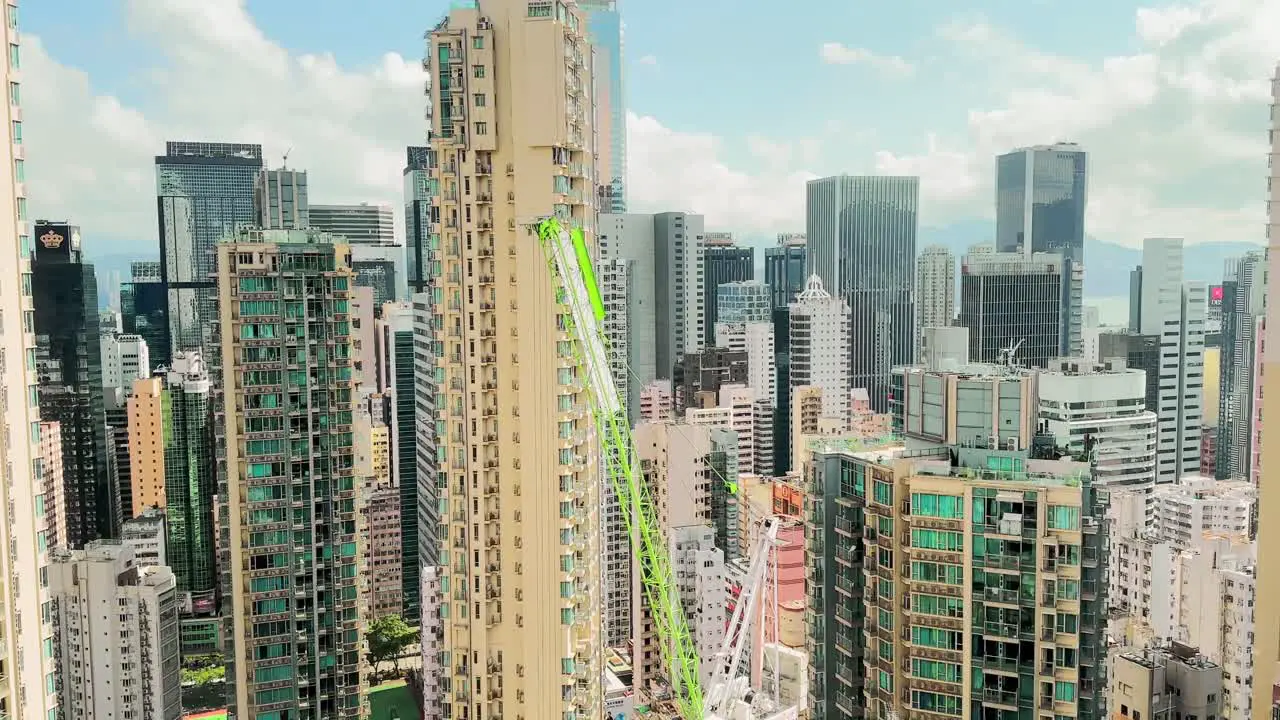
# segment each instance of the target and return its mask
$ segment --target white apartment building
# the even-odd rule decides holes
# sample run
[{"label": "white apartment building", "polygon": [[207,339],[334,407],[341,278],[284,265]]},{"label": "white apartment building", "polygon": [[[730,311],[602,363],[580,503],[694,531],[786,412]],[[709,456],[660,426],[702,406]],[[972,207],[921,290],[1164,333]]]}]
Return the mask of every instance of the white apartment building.
[{"label": "white apartment building", "polygon": [[1177,484],[1158,487],[1155,496],[1155,526],[1160,537],[1170,540],[1179,548],[1192,547],[1197,540],[1206,535],[1216,536],[1242,542],[1249,538],[1251,512],[1257,501],[1257,490],[1248,480],[1232,480],[1218,481],[1212,478],[1192,475],[1184,477]]},{"label": "white apartment building", "polygon": [[178,720],[181,716],[181,666],[176,581],[171,571],[165,566],[138,566],[131,546],[107,541],[96,541],[77,551],[56,550],[49,568],[50,614],[56,619],[53,652],[58,668],[58,683],[65,716],[85,720]]},{"label": "white apartment building", "polygon": [[825,290],[819,275],[813,275],[808,280],[805,288],[790,305],[790,384],[792,388],[808,385],[822,387],[823,416],[837,418],[847,427],[849,420],[850,361],[851,345],[850,332],[851,312],[847,303],[842,299],[833,297]]},{"label": "white apartment building", "polygon": [[102,369],[102,383],[104,388],[120,388],[131,389],[135,380],[148,378],[151,374],[151,363],[147,342],[139,335],[133,334],[101,335],[100,342]]},{"label": "white apartment building", "polygon": [[716,322],[715,337],[717,347],[726,348],[732,351],[739,351],[747,353],[747,385],[756,391],[758,398],[767,398],[773,407],[777,407],[778,400],[774,328],[772,322]]},{"label": "white apartment building", "polygon": [[420,575],[420,604],[421,610],[420,633],[420,645],[422,664],[424,720],[445,720],[442,698],[442,653],[445,649],[441,608],[445,602],[441,587],[439,567],[423,566]]},{"label": "white apartment building", "polygon": [[1203,415],[1204,355],[1204,334],[1207,305],[1207,289],[1203,282],[1184,282],[1183,259],[1183,240],[1179,238],[1149,238],[1144,241],[1141,271],[1134,274],[1130,300],[1138,305],[1129,311],[1137,321],[1137,330],[1145,335],[1155,335],[1160,337],[1159,380],[1156,411],[1158,419],[1157,483],[1173,483],[1183,476],[1198,471]]},{"label": "white apartment building", "polygon": [[[1071,359],[1055,361],[1046,370],[1038,372],[1039,420],[1071,454],[1087,454],[1086,441],[1092,442],[1097,458],[1097,482],[1101,488],[1139,490],[1149,497],[1155,488],[1156,470],[1157,416],[1145,407],[1146,375],[1144,371]],[[1152,518],[1153,508],[1149,503],[1145,515],[1149,523]]]},{"label": "white apartment building", "polygon": [[772,409],[766,400],[759,399],[754,389],[745,385],[727,384],[720,388],[715,408],[690,408],[686,410],[686,422],[692,425],[725,428],[736,432],[738,439],[738,468],[741,473],[770,476],[772,472]]},{"label": "white apartment building", "polygon": [[956,259],[953,253],[944,246],[934,245],[922,249],[916,260],[916,297],[917,333],[927,328],[951,326],[955,319],[956,277]]},{"label": "white apartment building", "polygon": [[714,663],[706,661],[714,657],[724,640],[726,595],[724,552],[715,546],[715,531],[709,524],[670,528],[669,545],[672,569],[675,575],[679,594],[695,647],[701,659],[699,673],[703,688],[708,686],[715,670]]}]

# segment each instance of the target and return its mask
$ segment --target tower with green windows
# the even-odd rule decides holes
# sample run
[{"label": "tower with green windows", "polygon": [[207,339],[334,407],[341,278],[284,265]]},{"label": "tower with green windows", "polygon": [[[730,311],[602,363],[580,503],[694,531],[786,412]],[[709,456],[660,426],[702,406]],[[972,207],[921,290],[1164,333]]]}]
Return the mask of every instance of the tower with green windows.
[{"label": "tower with green windows", "polygon": [[218,246],[215,388],[215,424],[222,546],[221,581],[227,643],[229,715],[239,719],[332,720],[363,717],[363,621],[359,606],[360,553],[357,548],[358,499],[354,471],[353,430],[355,356],[349,306],[352,281],[349,247],[329,235],[306,230],[246,230]]}]

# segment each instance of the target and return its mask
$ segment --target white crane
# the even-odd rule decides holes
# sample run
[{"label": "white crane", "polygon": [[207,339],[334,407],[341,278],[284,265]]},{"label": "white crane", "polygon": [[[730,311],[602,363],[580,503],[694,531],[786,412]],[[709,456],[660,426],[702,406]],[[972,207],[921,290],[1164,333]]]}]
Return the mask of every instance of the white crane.
[{"label": "white crane", "polygon": [[712,659],[715,668],[706,694],[705,715],[707,720],[792,720],[798,717],[798,707],[778,708],[776,698],[769,698],[753,691],[748,677],[738,677],[738,668],[751,631],[751,624],[757,615],[758,601],[763,592],[770,561],[779,543],[777,538],[782,519],[777,517],[764,518],[762,529],[753,547],[750,564],[721,648]]}]

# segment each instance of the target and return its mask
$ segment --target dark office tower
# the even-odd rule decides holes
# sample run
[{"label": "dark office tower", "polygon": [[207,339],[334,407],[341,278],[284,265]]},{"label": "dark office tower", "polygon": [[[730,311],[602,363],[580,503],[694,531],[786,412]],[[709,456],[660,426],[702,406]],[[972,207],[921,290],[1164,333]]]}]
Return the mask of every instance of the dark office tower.
[{"label": "dark office tower", "polygon": [[36,221],[33,233],[37,240],[32,267],[32,286],[38,366],[41,420],[61,423],[67,545],[76,550],[93,539],[117,537],[119,512],[112,512],[114,501],[111,491],[107,454],[97,289],[93,265],[83,261],[79,228],[70,224]]},{"label": "dark office tower", "polygon": [[[765,249],[764,265],[766,282],[770,288],[771,314],[774,329],[776,388],[790,388],[790,304],[804,287],[806,279],[805,271],[807,251],[804,233],[790,233],[778,235],[778,246]],[[774,469],[779,476],[790,470],[790,392],[779,392],[773,425]]]},{"label": "dark office tower", "polygon": [[1251,252],[1243,257],[1228,260],[1220,292],[1221,316],[1220,387],[1216,458],[1214,474],[1219,479],[1249,479],[1253,472],[1253,449],[1256,388],[1259,341],[1264,318],[1264,304],[1267,287],[1265,252]]},{"label": "dark office tower", "polygon": [[1099,334],[1099,360],[1103,362],[1113,359],[1123,360],[1128,368],[1146,371],[1145,407],[1155,413],[1159,407],[1158,402],[1160,378],[1160,335],[1146,335],[1133,331]]},{"label": "dark office tower", "polygon": [[1000,156],[997,160],[996,212],[997,216],[996,245],[999,252],[1042,253],[1057,253],[1063,256],[1069,279],[1080,277],[1063,288],[1063,305],[1067,310],[1062,328],[1060,355],[1077,357],[1082,353],[1084,238],[1084,222],[1087,199],[1087,154],[1074,142],[1022,148]]},{"label": "dark office tower", "polygon": [[420,616],[420,584],[418,509],[418,480],[416,450],[416,428],[417,416],[415,400],[413,317],[412,306],[407,303],[391,303],[383,307],[381,317],[375,324],[376,371],[378,391],[391,398],[386,422],[393,432],[395,484],[400,494],[400,533],[401,545],[403,618],[411,624],[416,624]]},{"label": "dark office tower", "polygon": [[[256,222],[254,214],[254,185],[263,167],[261,144],[194,142],[166,142],[166,155],[155,157],[162,279],[167,295],[166,301],[170,352],[208,348],[209,332],[214,315],[214,249],[217,242],[241,225],[248,226]],[[168,355],[153,351],[153,356],[167,359]]]},{"label": "dark office tower", "polygon": [[850,362],[850,388],[867,388],[873,409],[879,413],[887,412],[891,368],[912,364],[916,345],[914,294],[919,188],[918,177],[870,176],[859,177],[843,175],[809,181],[807,188],[807,275],[818,274],[830,295],[842,298],[850,305],[853,346]]},{"label": "dark office tower", "polygon": [[147,343],[152,370],[166,363],[170,355],[169,328],[167,318],[167,296],[162,279],[161,263],[156,261],[131,262],[131,281],[120,285],[122,333],[140,335]]},{"label": "dark office tower", "polygon": [[1013,363],[1026,367],[1046,367],[1051,359],[1061,356],[1060,333],[1062,318],[1062,287],[1064,283],[1064,261],[1057,254],[1036,254],[1029,257],[1021,254],[991,252],[990,246],[978,246],[962,257],[961,267],[961,303],[959,324],[969,329],[969,356],[973,362],[992,363],[1004,362],[1009,350],[1014,350]]},{"label": "dark office tower", "polygon": [[432,199],[437,193],[438,181],[431,179],[431,169],[435,165],[434,150],[428,147],[409,146],[406,150],[406,166],[403,172],[403,186],[405,206],[406,272],[410,294],[427,291],[429,284],[427,264],[432,242],[438,242],[438,234],[434,234],[431,229],[432,223],[439,223],[439,210],[437,206],[433,211]]},{"label": "dark office tower", "polygon": [[798,293],[804,289],[806,278],[805,272],[806,260],[806,239],[803,233],[779,234],[777,247],[766,248],[764,258],[765,281],[770,289],[772,307],[786,309]]},{"label": "dark office tower", "polygon": [[754,249],[749,247],[740,247],[733,244],[732,237],[727,233],[713,233],[709,232],[705,234],[704,255],[704,268],[705,278],[703,287],[705,319],[704,332],[704,345],[709,348],[715,344],[714,330],[718,317],[717,297],[719,285],[726,283],[754,279]]},{"label": "dark office tower", "polygon": [[673,384],[676,388],[676,417],[683,417],[686,408],[715,407],[722,384],[748,383],[747,351],[735,351],[713,347],[697,353],[686,353],[682,362],[674,367]]}]

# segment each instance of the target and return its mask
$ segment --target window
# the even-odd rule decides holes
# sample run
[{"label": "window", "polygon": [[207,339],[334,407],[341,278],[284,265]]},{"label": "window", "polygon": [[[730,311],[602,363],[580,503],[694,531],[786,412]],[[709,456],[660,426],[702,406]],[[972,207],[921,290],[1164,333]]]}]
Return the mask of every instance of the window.
[{"label": "window", "polygon": [[475,107],[486,107],[486,95],[482,93],[477,93],[473,95],[473,103]]},{"label": "window", "polygon": [[15,159],[14,166],[15,180],[18,182],[25,182],[25,165],[23,159]]},{"label": "window", "polygon": [[485,45],[484,39],[486,38],[477,36],[473,38],[472,44],[474,49],[484,49]]},{"label": "window", "polygon": [[9,93],[10,103],[14,105],[20,105],[20,87],[18,83],[10,81],[9,86]]},{"label": "window", "polygon": [[1054,695],[1055,701],[1064,702],[1074,702],[1076,698],[1076,686],[1074,682],[1058,681],[1055,684],[1055,691]]},{"label": "window", "polygon": [[11,124],[12,143],[16,144],[22,144],[22,122],[14,120]]},{"label": "window", "polygon": [[473,77],[479,79],[485,78],[485,67],[482,65],[473,65]]},{"label": "window", "polygon": [[912,528],[911,533],[911,545],[916,548],[958,552],[964,549],[964,539],[962,534],[957,532]]},{"label": "window", "polygon": [[487,135],[487,123],[483,122],[476,122],[474,125],[476,135]]},{"label": "window", "polygon": [[878,481],[874,481],[874,494],[873,498],[875,502],[884,505],[892,505],[893,501],[893,487],[888,483]]},{"label": "window", "polygon": [[929,517],[935,517],[951,519],[963,519],[964,514],[963,499],[960,497],[927,493],[911,493],[911,514]]},{"label": "window", "polygon": [[1080,509],[1076,507],[1050,505],[1048,508],[1048,524],[1051,529],[1068,530],[1080,530]]},{"label": "window", "polygon": [[11,69],[16,69],[20,68],[20,55],[19,46],[15,43],[10,43],[9,48],[9,61]]}]

